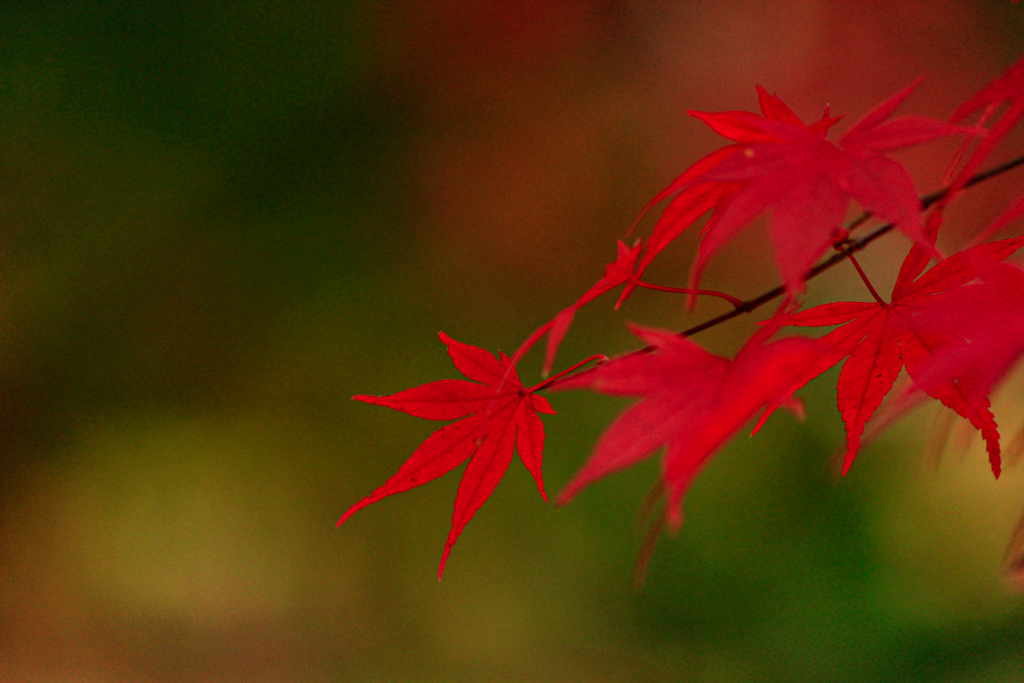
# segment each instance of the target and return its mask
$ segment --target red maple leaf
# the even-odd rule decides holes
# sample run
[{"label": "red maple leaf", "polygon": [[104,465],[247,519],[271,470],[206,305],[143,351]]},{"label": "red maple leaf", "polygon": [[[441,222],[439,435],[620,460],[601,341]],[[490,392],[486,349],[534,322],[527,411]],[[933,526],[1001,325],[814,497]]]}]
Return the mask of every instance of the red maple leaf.
[{"label": "red maple leaf", "polygon": [[970,373],[950,374],[940,379],[933,375],[925,382],[936,360],[963,343],[965,327],[987,324],[972,315],[968,324],[951,325],[920,314],[948,300],[948,294],[973,281],[1023,245],[1023,237],[973,247],[946,259],[918,277],[928,261],[927,253],[916,245],[904,261],[889,302],[841,302],[823,305],[786,317],[786,324],[802,326],[842,326],[821,338],[830,349],[816,366],[807,370],[802,380],[807,381],[849,355],[838,380],[838,407],[847,429],[847,447],[843,469],[844,476],[856,455],[865,425],[891,389],[898,374],[905,365],[911,378],[929,394],[970,421],[985,437],[993,471],[998,476],[1000,468],[999,436],[985,390],[978,385],[979,377]]},{"label": "red maple leaf", "polygon": [[606,266],[604,276],[575,302],[562,310],[550,321],[539,328],[525,340],[513,355],[509,367],[514,367],[529,350],[547,333],[548,341],[542,373],[546,376],[552,367],[558,348],[568,331],[578,310],[591,301],[619,286],[636,278],[634,267],[642,247],[640,240],[630,249],[620,240],[618,244],[617,260]]},{"label": "red maple leaf", "polygon": [[[703,228],[703,235],[713,230],[724,209],[746,184],[746,181],[696,180],[715,169],[726,160],[743,151],[748,144],[779,140],[756,125],[756,120],[770,121],[806,130],[814,135],[822,137],[840,118],[830,116],[827,108],[820,120],[808,126],[804,124],[781,99],[756,86],[763,118],[751,112],[735,111],[716,113],[688,111],[721,134],[740,143],[722,148],[700,159],[651,200],[634,222],[633,228],[652,207],[672,196],[672,199],[655,226],[637,270],[637,278],[641,276],[653,259],[687,228],[709,211],[715,211]],[[627,285],[620,299],[620,303],[631,294],[635,285]],[[697,276],[691,278],[691,288],[696,287]],[[691,296],[688,304],[691,308],[694,300]]]},{"label": "red maple leaf", "polygon": [[[650,201],[631,226],[629,234],[652,207],[672,196],[672,200],[656,224],[652,235],[645,248],[639,239],[631,249],[620,239],[616,261],[606,266],[605,275],[576,301],[531,335],[512,356],[513,367],[545,334],[549,336],[542,373],[548,375],[560,344],[564,338],[578,310],[598,297],[622,285],[626,285],[616,305],[621,305],[637,287],[651,286],[640,281],[643,273],[656,256],[687,228],[708,211],[716,210],[705,227],[705,232],[711,228],[720,211],[746,183],[740,182],[692,181],[717,167],[721,162],[744,149],[745,144],[736,144],[717,150],[695,163]],[[764,119],[799,127],[821,137],[840,119],[829,116],[827,107],[820,120],[807,127],[781,99],[756,86]],[[762,118],[750,112],[703,113],[691,111],[693,115],[734,136],[743,143],[761,142],[775,139],[748,122],[750,118]],[[702,293],[724,298],[737,305],[739,301],[722,293],[690,288],[689,304],[691,308],[696,295]],[[675,291],[687,291],[666,287],[653,287]]]},{"label": "red maple leaf", "polygon": [[769,226],[776,260],[791,297],[803,290],[803,277],[828,246],[847,235],[841,224],[851,198],[883,221],[892,223],[911,239],[935,253],[922,221],[919,199],[910,176],[900,164],[882,155],[887,152],[967,130],[918,115],[887,120],[918,85],[919,80],[869,111],[836,145],[809,128],[789,122],[772,121],[744,112],[730,112],[728,117],[692,112],[723,136],[743,143],[738,150],[690,182],[716,181],[744,183],[713,224],[706,230],[689,284],[694,288],[707,261],[727,240],[767,209],[771,209]]},{"label": "red maple leaf", "polygon": [[632,326],[632,331],[654,349],[652,353],[635,353],[609,362],[552,386],[561,389],[587,389],[615,396],[644,396],[643,400],[620,415],[602,437],[590,459],[559,495],[558,504],[564,504],[593,481],[638,462],[664,446],[668,448],[663,464],[663,477],[668,498],[666,510],[669,524],[677,529],[682,519],[680,507],[685,491],[703,465],[757,410],[772,402],[783,404],[801,385],[793,380],[818,359],[822,348],[816,341],[803,338],[789,338],[765,344],[776,328],[761,329],[732,360],[709,353],[693,342],[672,332]]},{"label": "red maple leaf", "polygon": [[1024,115],[1024,57],[1014,64],[1002,75],[973,96],[956,110],[950,118],[950,123],[959,123],[979,110],[983,110],[978,126],[986,122],[1002,104],[1008,105],[1001,115],[987,132],[978,147],[967,160],[950,187],[950,194],[955,194],[976,171],[997,145]]},{"label": "red maple leaf", "polygon": [[[931,325],[939,325],[955,331],[962,340],[938,356],[921,374],[919,384],[927,391],[931,386],[964,377],[971,377],[970,387],[979,394],[986,395],[999,383],[1024,352],[1024,271],[1010,264],[999,264],[984,269],[979,283],[966,286],[938,300],[932,305],[918,313],[917,317]],[[1021,243],[1024,238],[1007,241]]]},{"label": "red maple leaf", "polygon": [[338,522],[339,526],[355,512],[387,496],[411,489],[443,475],[464,462],[470,460],[461,480],[455,502],[451,529],[443,553],[438,572],[440,578],[451,549],[464,528],[495,488],[509,466],[515,449],[533,477],[542,496],[547,501],[541,473],[545,431],[537,412],[555,413],[546,399],[524,387],[503,353],[499,361],[487,350],[455,341],[442,332],[438,335],[445,344],[456,368],[472,381],[456,379],[436,381],[388,396],[355,395],[353,399],[391,408],[418,417],[434,420],[459,420],[434,431],[384,485],[346,511]]}]

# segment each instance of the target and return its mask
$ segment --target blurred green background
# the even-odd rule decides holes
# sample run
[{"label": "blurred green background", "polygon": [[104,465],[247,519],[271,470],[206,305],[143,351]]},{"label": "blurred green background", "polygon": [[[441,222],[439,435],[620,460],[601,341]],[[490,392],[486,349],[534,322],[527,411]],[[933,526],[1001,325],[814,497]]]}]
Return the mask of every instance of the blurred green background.
[{"label": "blurred green background", "polygon": [[[683,532],[658,545],[643,592],[631,592],[630,577],[639,542],[634,513],[657,472],[656,459],[593,486],[563,510],[544,504],[518,460],[456,545],[441,585],[435,579],[459,474],[364,509],[336,531],[340,513],[384,482],[437,425],[349,400],[354,393],[384,394],[456,374],[435,334],[507,352],[596,280],[637,211],[685,166],[722,143],[684,110],[752,109],[758,82],[811,119],[826,105],[855,117],[923,72],[929,76],[906,110],[941,117],[1013,62],[1024,48],[1024,10],[1008,2],[512,2],[492,0],[245,3],[6,2],[0,12],[0,679],[10,681],[1015,681],[1024,679],[1024,602],[1000,574],[1001,554],[1024,503],[1019,468],[993,482],[977,439],[957,427],[937,473],[921,465],[932,412],[922,411],[864,450],[846,480],[836,481],[830,465],[844,433],[834,407],[834,372],[807,388],[808,421],[776,416],[754,440],[739,435],[708,467],[688,495]],[[675,298],[640,291],[619,314],[604,300],[583,312],[562,349],[561,362],[633,348],[624,320],[679,329],[722,310],[706,301],[689,317]],[[569,393],[550,396],[559,415],[546,419],[545,481],[557,493],[625,402]],[[754,227],[712,266],[705,282],[738,295],[754,295],[777,281],[761,228]],[[975,189],[952,214],[945,239],[954,247],[1021,191],[1019,175]],[[903,155],[923,191],[937,187],[953,147],[938,145]],[[863,260],[882,290],[890,286],[907,243],[894,235],[877,244]],[[687,234],[649,272],[656,282],[681,285],[697,243]],[[812,285],[809,301],[866,296],[853,273],[838,269]],[[1024,421],[1024,383],[1015,377],[996,400],[996,416],[1008,436]],[[733,353],[753,323],[741,320],[697,339],[716,353]],[[538,361],[526,359],[523,379],[536,382]],[[1024,137],[1010,139],[1003,156],[1019,153]]]}]

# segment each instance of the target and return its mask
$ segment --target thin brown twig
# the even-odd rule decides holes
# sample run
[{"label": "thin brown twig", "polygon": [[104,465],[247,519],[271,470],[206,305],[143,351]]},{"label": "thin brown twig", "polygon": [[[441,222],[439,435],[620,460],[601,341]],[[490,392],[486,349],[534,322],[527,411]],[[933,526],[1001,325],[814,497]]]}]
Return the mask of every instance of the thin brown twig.
[{"label": "thin brown twig", "polygon": [[[857,239],[846,237],[836,243],[837,252],[808,271],[803,279],[807,282],[830,269],[894,229],[896,223],[888,223]],[[732,310],[701,323],[679,333],[679,337],[689,337],[723,323],[745,313],[749,313],[785,294],[785,287],[780,285],[758,296],[743,302]],[[962,188],[968,188],[1007,172],[1024,164],[1024,154],[1004,163],[976,174],[966,181]],[[948,188],[920,197],[921,210],[925,210],[946,197],[948,193]],[[865,212],[845,228],[846,234],[861,225],[873,216],[871,212]],[[654,352],[655,347],[647,346],[629,353],[621,357],[626,357]],[[600,364],[572,376],[577,378],[595,370]],[[544,388],[548,389],[558,385],[557,381],[549,384]]]}]

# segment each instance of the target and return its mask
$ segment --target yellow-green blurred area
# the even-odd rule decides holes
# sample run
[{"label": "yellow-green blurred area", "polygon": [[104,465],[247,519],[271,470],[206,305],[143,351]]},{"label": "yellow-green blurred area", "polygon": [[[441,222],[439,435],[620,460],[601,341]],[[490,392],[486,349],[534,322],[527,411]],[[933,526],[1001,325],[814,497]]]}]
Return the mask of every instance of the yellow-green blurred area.
[{"label": "yellow-green blurred area", "polygon": [[[921,410],[864,449],[844,481],[832,473],[845,434],[835,408],[835,369],[806,388],[807,422],[780,413],[752,440],[742,432],[711,462],[688,494],[683,531],[658,545],[642,592],[631,590],[632,569],[643,533],[635,513],[658,472],[657,458],[592,486],[565,508],[544,504],[518,459],[456,544],[441,584],[435,578],[461,471],[369,507],[335,530],[340,514],[389,478],[437,424],[350,400],[353,394],[384,394],[457,375],[436,333],[506,353],[598,279],[637,211],[687,165],[724,143],[684,110],[754,109],[755,82],[778,94],[806,119],[817,119],[826,103],[850,121],[924,72],[928,77],[905,111],[943,118],[1024,52],[1024,8],[1006,2],[426,1],[247,3],[6,2],[0,17],[0,680],[18,682],[386,681],[391,682],[581,681],[1018,681],[1024,679],[1024,601],[1001,574],[1002,552],[1024,504],[1024,473],[1016,467],[994,482],[975,434],[955,426],[936,471],[923,464],[934,408]],[[583,311],[561,350],[558,370],[592,353],[620,353],[636,346],[624,321],[680,329],[726,310],[712,299],[689,315],[675,296],[639,291],[618,314],[605,298]],[[560,491],[625,402],[586,394],[552,394],[544,468],[548,492]],[[762,224],[727,246],[708,272],[705,284],[745,298],[778,282]],[[949,215],[942,247],[956,250],[1021,191],[1019,173],[972,190]],[[922,192],[938,187],[956,140],[902,153]],[[697,243],[697,229],[667,250],[647,273],[654,282],[682,287]],[[887,293],[908,243],[894,234],[875,244],[862,261]],[[852,269],[839,268],[811,285],[809,302],[869,298]],[[1006,442],[1023,422],[1024,382],[1013,377],[994,400]],[[715,353],[733,354],[755,321],[744,319],[696,337]],[[520,368],[527,384],[537,382],[539,361],[531,355]],[[1000,149],[1001,159],[1021,153],[1019,134]]]}]

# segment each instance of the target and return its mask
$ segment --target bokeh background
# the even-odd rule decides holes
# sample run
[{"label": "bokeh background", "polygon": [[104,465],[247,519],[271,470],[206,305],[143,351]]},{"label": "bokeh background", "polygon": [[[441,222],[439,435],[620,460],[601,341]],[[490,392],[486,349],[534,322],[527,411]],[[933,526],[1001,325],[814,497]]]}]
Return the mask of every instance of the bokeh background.
[{"label": "bokeh background", "polygon": [[[436,334],[507,352],[596,280],[639,208],[688,164],[723,143],[684,110],[753,109],[755,82],[780,95],[807,119],[826,105],[855,117],[923,72],[928,77],[906,110],[942,118],[1024,52],[1024,8],[1006,2],[878,2],[381,0],[376,2],[11,2],[0,11],[0,681],[1016,681],[1024,679],[1024,601],[1000,571],[1003,550],[1024,504],[1024,475],[1015,468],[995,483],[975,436],[955,426],[937,471],[921,464],[934,411],[923,410],[865,449],[843,482],[831,470],[844,433],[835,406],[834,372],[805,389],[807,422],[779,414],[754,440],[739,436],[712,462],[688,495],[684,530],[659,544],[643,591],[630,590],[638,542],[635,511],[657,472],[656,459],[595,485],[563,509],[544,504],[518,460],[459,540],[440,585],[435,579],[459,474],[364,509],[336,531],[340,513],[386,480],[437,424],[349,400],[354,393],[384,394],[455,374]],[[625,320],[679,329],[723,310],[705,301],[691,317],[673,297],[640,292],[617,314],[605,299],[583,312],[561,351],[562,362],[633,348]],[[570,392],[553,396],[544,468],[549,491],[559,491],[624,402]],[[754,295],[777,281],[762,226],[754,226],[712,265],[706,283],[740,296]],[[1021,191],[1020,174],[977,187],[951,213],[944,246],[957,248]],[[937,188],[955,144],[904,153],[922,191]],[[908,244],[895,234],[876,244],[863,262],[886,292]],[[839,268],[812,285],[809,302],[867,297],[852,270]],[[696,244],[688,234],[649,271],[655,282],[682,285]],[[1024,422],[1024,383],[1013,377],[995,401],[997,417],[1008,436]],[[698,338],[716,353],[733,353],[753,323],[743,320]],[[1024,146],[1018,134],[999,153],[1006,159]],[[539,363],[528,357],[522,373],[532,384]]]}]

